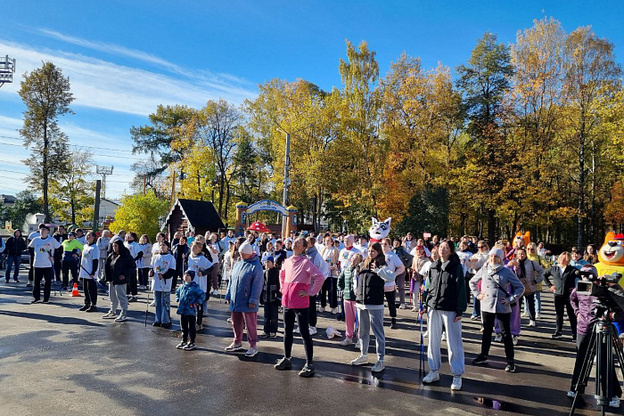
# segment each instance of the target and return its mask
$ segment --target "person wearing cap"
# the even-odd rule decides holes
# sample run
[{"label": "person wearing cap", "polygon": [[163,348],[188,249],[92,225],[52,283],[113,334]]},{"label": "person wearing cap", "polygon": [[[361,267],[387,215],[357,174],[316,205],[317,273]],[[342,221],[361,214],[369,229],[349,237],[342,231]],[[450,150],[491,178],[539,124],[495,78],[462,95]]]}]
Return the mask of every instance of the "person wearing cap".
[{"label": "person wearing cap", "polygon": [[264,333],[259,336],[262,338],[276,338],[278,326],[279,299],[281,296],[279,292],[279,271],[274,265],[274,258],[271,256],[267,256],[264,260],[265,269],[264,272],[264,288],[262,294],[262,299],[264,306]]},{"label": "person wearing cap", "polygon": [[33,238],[27,246],[33,251],[33,266],[34,270],[33,275],[34,280],[33,295],[34,300],[30,303],[36,303],[40,302],[40,281],[45,278],[43,303],[48,303],[50,295],[53,273],[54,250],[61,247],[60,243],[49,235],[49,228],[44,225],[39,228],[40,235]]},{"label": "person wearing cap", "polygon": [[78,270],[81,253],[84,247],[82,243],[76,239],[76,235],[73,231],[68,234],[68,239],[61,243],[63,249],[62,270],[62,281],[63,286],[62,290],[67,290],[69,282],[69,275],[71,272],[72,278],[72,284],[77,283],[78,279]]},{"label": "person wearing cap", "polygon": [[176,300],[178,303],[177,314],[180,315],[182,334],[183,332],[183,340],[175,347],[182,350],[189,351],[195,349],[196,328],[195,325],[199,307],[205,301],[205,293],[194,280],[195,274],[195,270],[186,270],[183,275],[183,283],[176,291]]},{"label": "person wearing cap", "polygon": [[511,316],[511,304],[517,302],[522,296],[525,290],[523,284],[512,270],[504,266],[504,253],[502,249],[496,247],[489,251],[489,260],[471,279],[469,283],[472,293],[480,302],[483,328],[481,348],[481,352],[473,361],[474,365],[487,364],[495,318],[499,322],[504,345],[507,364],[505,371],[515,373],[516,369],[514,358],[514,348],[512,338],[510,322]]},{"label": "person wearing cap", "polygon": [[96,280],[99,273],[99,269],[105,267],[99,263],[99,257],[100,253],[96,243],[96,234],[92,231],[90,231],[86,234],[87,244],[88,245],[84,246],[82,256],[80,260],[80,266],[79,277],[83,279],[84,305],[79,309],[80,311],[95,312],[97,311],[97,284]]},{"label": "person wearing cap", "polygon": [[294,255],[284,261],[280,275],[280,290],[282,294],[282,304],[284,308],[284,357],[278,361],[274,368],[278,370],[288,370],[292,369],[291,357],[295,319],[296,319],[303,339],[306,357],[306,364],[298,374],[302,377],[312,377],[315,373],[313,362],[313,344],[308,325],[310,304],[310,298],[316,296],[321,289],[325,276],[305,254],[307,243],[305,238],[300,237],[295,240],[293,247]]},{"label": "person wearing cap", "polygon": [[262,267],[256,252],[248,240],[240,245],[238,250],[241,257],[241,261],[236,262],[232,270],[225,297],[226,301],[229,305],[234,333],[234,340],[225,350],[229,352],[234,352],[243,350],[242,342],[244,327],[247,327],[247,338],[249,342],[249,348],[244,355],[248,357],[253,357],[258,354],[257,343],[257,316],[264,279]]}]

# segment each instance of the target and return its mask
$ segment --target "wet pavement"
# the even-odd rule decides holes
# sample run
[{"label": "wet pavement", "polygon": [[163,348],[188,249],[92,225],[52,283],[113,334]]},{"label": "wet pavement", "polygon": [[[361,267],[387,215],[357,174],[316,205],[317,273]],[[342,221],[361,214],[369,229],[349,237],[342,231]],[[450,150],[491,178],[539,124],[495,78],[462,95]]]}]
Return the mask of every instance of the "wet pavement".
[{"label": "wet pavement", "polygon": [[[344,324],[329,314],[319,314],[319,334],[314,337],[316,377],[309,379],[298,378],[297,371],[304,365],[302,340],[296,338],[293,350],[294,371],[279,372],[273,369],[274,362],[282,356],[281,324],[278,339],[259,341],[259,355],[248,360],[242,353],[227,353],[222,350],[232,341],[232,331],[226,320],[229,315],[225,303],[211,298],[204,329],[198,335],[196,351],[187,352],[175,349],[180,335],[177,315],[172,330],[153,328],[153,307],[144,327],[146,292],[140,293],[140,302],[130,304],[129,320],[120,324],[101,319],[109,303],[99,296],[100,313],[79,312],[84,298],[52,296],[50,304],[30,304],[31,296],[23,283],[0,284],[0,415],[99,415],[217,414],[222,415],[322,415],[347,414],[370,415],[408,414],[423,415],[494,414],[565,415],[571,403],[566,397],[575,354],[568,329],[563,340],[551,340],[550,335],[554,330],[554,313],[551,295],[544,292],[542,317],[537,328],[527,328],[525,320],[516,355],[518,374],[506,373],[502,344],[493,342],[489,366],[476,367],[469,364],[478,352],[481,336],[478,322],[464,319],[464,342],[467,363],[461,392],[450,392],[451,377],[445,354],[439,383],[423,386],[419,372],[420,333],[415,313],[399,309],[399,330],[386,329],[386,371],[373,376],[369,367],[353,367],[348,363],[358,355],[358,350],[338,346],[340,338],[328,340],[323,329],[330,325],[343,332]],[[581,415],[597,413],[591,396],[587,396],[589,406],[576,412]],[[374,361],[374,342],[371,342],[370,359]],[[594,391],[592,382],[587,391]]]}]

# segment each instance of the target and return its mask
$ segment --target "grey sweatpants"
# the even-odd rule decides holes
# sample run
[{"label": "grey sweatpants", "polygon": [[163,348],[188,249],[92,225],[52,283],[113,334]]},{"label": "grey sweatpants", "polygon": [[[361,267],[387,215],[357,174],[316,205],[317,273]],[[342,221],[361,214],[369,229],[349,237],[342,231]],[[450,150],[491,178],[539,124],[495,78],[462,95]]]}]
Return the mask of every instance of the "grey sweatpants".
[{"label": "grey sweatpants", "polygon": [[126,315],[128,308],[128,301],[126,292],[127,290],[127,284],[121,284],[115,285],[111,282],[109,282],[109,295],[111,303],[111,311],[116,313],[116,312],[120,303],[121,306],[122,314]]},{"label": "grey sweatpants", "polygon": [[369,347],[371,323],[373,333],[376,339],[376,351],[378,356],[378,360],[383,361],[385,354],[385,337],[383,325],[384,315],[384,310],[382,309],[377,310],[363,309],[358,304],[357,313],[359,325],[359,335],[361,342],[361,355],[367,355]]},{"label": "grey sweatpants", "polygon": [[441,335],[444,327],[446,330],[446,335],[448,351],[448,356],[451,369],[451,373],[455,376],[461,376],[464,372],[464,353],[462,337],[462,325],[461,320],[454,322],[455,312],[429,309],[428,316],[428,363],[431,371],[439,371],[441,364]]}]

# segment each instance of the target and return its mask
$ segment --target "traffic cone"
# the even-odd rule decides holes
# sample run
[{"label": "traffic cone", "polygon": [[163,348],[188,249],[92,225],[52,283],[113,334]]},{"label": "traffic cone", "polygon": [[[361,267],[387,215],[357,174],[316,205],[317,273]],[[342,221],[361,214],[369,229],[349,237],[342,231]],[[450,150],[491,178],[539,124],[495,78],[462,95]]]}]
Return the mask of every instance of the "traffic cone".
[{"label": "traffic cone", "polygon": [[81,297],[81,294],[79,293],[77,283],[74,283],[73,286],[71,294],[72,297]]}]

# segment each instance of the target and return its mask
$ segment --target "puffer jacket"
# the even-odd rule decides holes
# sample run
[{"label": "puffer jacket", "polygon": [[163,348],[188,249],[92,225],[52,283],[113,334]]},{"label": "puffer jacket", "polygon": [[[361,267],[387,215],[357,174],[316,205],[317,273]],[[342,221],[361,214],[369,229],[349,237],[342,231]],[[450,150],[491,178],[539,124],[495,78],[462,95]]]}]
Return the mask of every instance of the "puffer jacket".
[{"label": "puffer jacket", "polygon": [[454,311],[457,316],[461,316],[467,307],[466,287],[464,275],[462,266],[458,259],[453,256],[445,262],[439,259],[432,263],[428,273],[425,286],[424,297],[426,306],[431,309],[447,311]]},{"label": "puffer jacket", "polygon": [[[480,303],[482,311],[490,313],[511,313],[511,308],[510,304],[520,298],[524,291],[524,287],[514,272],[508,268],[501,265],[495,268],[491,267],[489,264],[485,264],[469,282],[470,289],[475,297],[483,294],[484,296]],[[505,299],[507,302],[503,304],[501,299]]]},{"label": "puffer jacket", "polygon": [[356,300],[354,289],[354,283],[355,277],[359,271],[357,269],[350,266],[341,271],[338,280],[338,289],[343,292],[343,300],[354,301]]},{"label": "puffer jacket", "polygon": [[381,268],[375,269],[361,269],[357,277],[356,302],[359,304],[368,305],[379,305],[383,307],[385,297],[384,294],[384,286],[386,282],[394,282],[396,275],[388,266],[382,266]]},{"label": "puffer jacket", "polygon": [[[105,264],[105,277],[107,282],[111,282],[115,285],[126,284],[130,282],[130,277],[135,271],[135,263],[133,258],[125,247],[117,254],[112,252],[107,258]],[[119,278],[124,275],[124,280]]]},{"label": "puffer jacket", "polygon": [[205,293],[194,280],[177,288],[176,293],[176,301],[179,302],[177,310],[177,315],[186,315],[197,316],[197,305],[202,304],[205,300]]},{"label": "puffer jacket", "polygon": [[572,290],[570,297],[570,303],[574,311],[574,314],[578,317],[577,328],[577,333],[583,335],[587,335],[591,333],[591,327],[596,321],[595,310],[595,306],[594,302],[597,298],[593,296],[584,294],[578,294],[576,288]]},{"label": "puffer jacket", "polygon": [[[229,310],[235,312],[241,312],[245,313],[258,312],[260,300],[264,282],[263,274],[263,270],[257,255],[245,260],[242,259],[235,263],[230,278],[225,299],[229,302]],[[249,307],[250,304],[255,304],[253,308]]]}]

